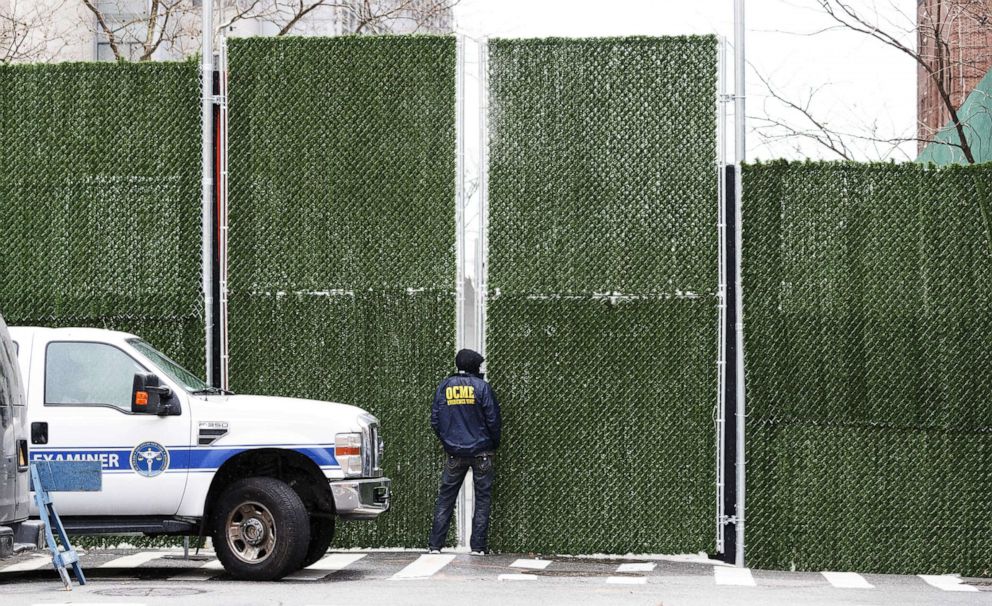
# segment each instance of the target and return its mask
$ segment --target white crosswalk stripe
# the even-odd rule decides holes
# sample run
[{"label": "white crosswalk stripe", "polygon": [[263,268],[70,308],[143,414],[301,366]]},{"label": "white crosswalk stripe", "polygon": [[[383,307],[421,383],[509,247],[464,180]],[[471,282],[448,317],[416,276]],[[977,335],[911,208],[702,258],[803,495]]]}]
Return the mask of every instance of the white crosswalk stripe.
[{"label": "white crosswalk stripe", "polygon": [[364,558],[367,554],[358,553],[356,554],[331,554],[320,560],[306,569],[310,570],[336,571],[344,568]]},{"label": "white crosswalk stripe", "polygon": [[4,573],[11,572],[20,572],[37,570],[45,566],[52,566],[52,560],[51,556],[41,556],[39,555],[27,560],[13,564],[2,569],[0,571]]},{"label": "white crosswalk stripe", "polygon": [[717,585],[750,586],[755,586],[756,584],[749,568],[726,567],[714,566],[714,579]]},{"label": "white crosswalk stripe", "polygon": [[195,573],[181,576],[170,577],[169,580],[176,580],[198,582],[211,580],[221,575],[217,574],[196,574],[201,571],[214,572],[224,571],[223,566],[218,559],[213,559],[196,568],[190,569],[186,569],[186,573]]},{"label": "white crosswalk stripe", "polygon": [[518,559],[509,566],[512,568],[521,568],[539,570],[547,569],[551,562],[550,560],[529,559]]},{"label": "white crosswalk stripe", "polygon": [[625,577],[612,576],[607,578],[606,583],[609,584],[636,585],[647,584],[647,578],[643,577],[623,576]]},{"label": "white crosswalk stripe", "polygon": [[619,565],[616,572],[650,572],[654,570],[656,566],[656,563],[646,562],[639,563],[627,563]]},{"label": "white crosswalk stripe", "polygon": [[286,579],[293,580],[319,580],[334,572],[341,570],[365,557],[367,554],[330,554],[305,569],[287,576]]},{"label": "white crosswalk stripe", "polygon": [[934,587],[945,591],[958,592],[977,592],[978,588],[974,586],[964,584],[961,578],[957,575],[945,574],[947,575],[917,575],[926,583]]},{"label": "white crosswalk stripe", "polygon": [[834,587],[839,588],[866,589],[872,589],[875,587],[858,573],[848,572],[829,572],[825,571],[820,574]]},{"label": "white crosswalk stripe", "polygon": [[163,557],[172,553],[182,553],[180,552],[141,552],[134,554],[117,558],[102,564],[98,568],[134,568],[139,567],[153,560]]},{"label": "white crosswalk stripe", "polygon": [[427,554],[419,556],[419,558],[391,577],[390,580],[403,580],[426,579],[431,577],[453,561],[456,556],[447,554]]},{"label": "white crosswalk stripe", "polygon": [[536,575],[528,574],[499,574],[498,577],[498,581],[532,581],[537,580],[538,577]]},{"label": "white crosswalk stripe", "polygon": [[[345,570],[364,560],[354,574],[348,574],[346,578],[363,577],[396,580],[448,579],[453,574],[486,574],[486,566],[482,569],[469,565],[480,560],[452,554],[412,554],[396,563],[396,553],[386,557],[374,552],[331,552],[307,568],[287,576],[286,580],[305,581],[318,581]],[[228,578],[221,563],[211,551],[205,555],[209,560],[198,559],[182,561],[178,550],[131,551],[116,550],[89,554],[90,568],[119,571],[160,568],[170,581],[199,582]],[[624,563],[605,561],[598,565],[600,572],[590,572],[587,580],[618,586],[645,586],[651,583],[651,573],[666,566],[665,562],[647,561],[629,561]],[[496,580],[510,582],[548,581],[540,578],[548,568],[570,570],[567,562],[540,558],[496,559],[490,563],[505,566],[505,573],[497,574]],[[758,583],[751,569],[714,564],[712,582],[720,586],[755,587]],[[853,572],[822,571],[820,575],[832,587],[843,591],[852,589],[877,590],[876,586],[861,574]],[[0,574],[40,571],[51,567],[51,558],[45,551],[22,555],[9,565],[0,564]],[[976,593],[981,589],[968,583],[957,574],[914,575],[930,586],[941,591]],[[760,578],[762,586],[774,586],[786,582],[778,576],[768,574]],[[454,568],[455,573],[439,574],[454,561],[463,564]],[[154,560],[169,558],[175,561],[167,565]],[[920,583],[911,576],[904,576],[908,583]]]},{"label": "white crosswalk stripe", "polygon": [[[617,568],[617,573],[652,572],[655,568],[657,564],[649,562],[636,562],[634,563],[628,563],[620,564]],[[609,576],[606,581],[607,584],[630,585],[641,585],[647,583],[647,578],[643,576]]]}]

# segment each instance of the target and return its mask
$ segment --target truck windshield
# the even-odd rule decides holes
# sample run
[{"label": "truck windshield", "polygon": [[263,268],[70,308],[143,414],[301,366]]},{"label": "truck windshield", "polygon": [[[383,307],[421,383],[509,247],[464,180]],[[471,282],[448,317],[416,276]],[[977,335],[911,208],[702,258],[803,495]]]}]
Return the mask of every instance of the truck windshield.
[{"label": "truck windshield", "polygon": [[152,361],[170,378],[181,385],[189,392],[207,389],[209,385],[146,342],[140,339],[129,339],[128,343]]}]

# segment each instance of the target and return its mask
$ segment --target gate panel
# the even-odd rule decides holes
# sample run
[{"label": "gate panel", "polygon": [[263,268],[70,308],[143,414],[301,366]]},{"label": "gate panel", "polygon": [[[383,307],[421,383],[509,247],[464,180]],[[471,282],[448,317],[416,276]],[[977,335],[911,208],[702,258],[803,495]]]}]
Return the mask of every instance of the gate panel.
[{"label": "gate panel", "polygon": [[489,244],[487,366],[506,418],[493,518],[493,545],[499,549],[564,553],[689,552],[712,549],[715,490],[714,471],[718,285],[716,123],[717,41],[713,38],[496,40],[490,43]]}]

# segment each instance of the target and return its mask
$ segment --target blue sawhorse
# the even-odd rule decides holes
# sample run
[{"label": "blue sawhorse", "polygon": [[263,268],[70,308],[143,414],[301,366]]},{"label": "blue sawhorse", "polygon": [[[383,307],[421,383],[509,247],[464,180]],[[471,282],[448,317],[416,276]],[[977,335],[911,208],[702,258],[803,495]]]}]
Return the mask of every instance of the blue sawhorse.
[{"label": "blue sawhorse", "polygon": [[[67,590],[71,590],[71,581],[66,568],[71,566],[75,576],[80,585],[85,585],[86,581],[76,551],[72,548],[66,532],[56,511],[49,493],[57,491],[100,491],[102,485],[101,464],[96,461],[36,461],[31,463],[32,486],[40,518],[44,524],[47,545],[52,554],[52,562],[55,569],[59,574]],[[56,532],[62,545],[61,550],[55,539]]]}]

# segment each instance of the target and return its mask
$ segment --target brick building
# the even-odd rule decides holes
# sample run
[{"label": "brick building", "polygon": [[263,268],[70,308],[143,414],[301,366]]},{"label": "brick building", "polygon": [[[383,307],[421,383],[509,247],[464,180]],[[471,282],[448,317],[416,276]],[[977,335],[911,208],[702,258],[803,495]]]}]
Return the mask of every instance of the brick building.
[{"label": "brick building", "polygon": [[[992,67],[992,0],[918,0],[917,18],[918,28],[918,42],[921,55],[935,71],[939,73],[955,106],[959,108]],[[925,146],[924,141],[931,140],[950,120],[950,116],[940,97],[937,86],[923,67],[918,66],[918,135],[920,152]]]}]

